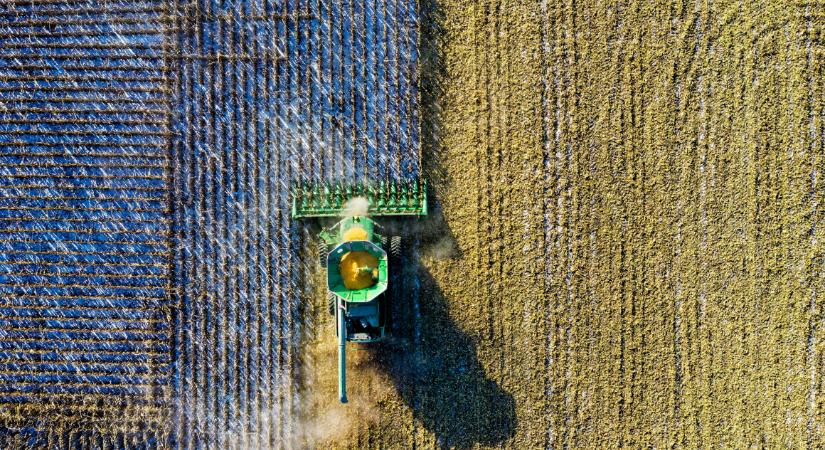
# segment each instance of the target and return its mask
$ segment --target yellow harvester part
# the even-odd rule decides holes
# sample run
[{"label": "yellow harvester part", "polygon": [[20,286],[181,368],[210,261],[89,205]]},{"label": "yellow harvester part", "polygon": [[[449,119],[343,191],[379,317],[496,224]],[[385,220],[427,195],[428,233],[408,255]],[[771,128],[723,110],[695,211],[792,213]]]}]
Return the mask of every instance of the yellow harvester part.
[{"label": "yellow harvester part", "polygon": [[366,230],[361,227],[355,226],[350,228],[344,233],[343,238],[344,241],[360,241],[368,239],[368,234]]},{"label": "yellow harvester part", "polygon": [[372,286],[376,281],[378,274],[378,259],[367,251],[352,251],[345,254],[341,259],[339,266],[339,270],[346,288],[352,290],[363,289]]}]

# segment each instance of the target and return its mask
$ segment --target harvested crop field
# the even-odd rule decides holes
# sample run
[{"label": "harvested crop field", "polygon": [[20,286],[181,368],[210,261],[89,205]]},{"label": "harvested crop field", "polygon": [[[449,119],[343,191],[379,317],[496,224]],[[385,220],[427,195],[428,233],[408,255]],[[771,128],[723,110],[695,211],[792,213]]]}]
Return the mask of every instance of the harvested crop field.
[{"label": "harvested crop field", "polygon": [[[825,31],[825,1],[737,2],[370,0],[91,1],[11,0],[0,7],[0,347],[0,448],[814,448],[825,447]],[[319,223],[290,218],[290,185],[298,180],[406,179],[427,178],[432,202],[428,218],[381,221],[404,236],[403,265],[390,273],[391,319],[387,341],[348,350],[349,405],[337,403],[335,334],[315,250]]]},{"label": "harvested crop field", "polygon": [[[423,158],[438,205],[407,256],[420,264],[411,271],[394,306],[394,343],[360,356],[350,373],[353,405],[330,414],[358,411],[363,418],[324,438],[346,448],[504,447],[509,448],[817,448],[825,445],[825,322],[822,299],[825,290],[824,131],[825,2],[530,2],[441,0],[422,3]],[[306,389],[334,403],[334,377]],[[331,354],[321,359],[335,375]],[[321,315],[330,340],[332,321]],[[369,382],[357,385],[359,370]]]}]

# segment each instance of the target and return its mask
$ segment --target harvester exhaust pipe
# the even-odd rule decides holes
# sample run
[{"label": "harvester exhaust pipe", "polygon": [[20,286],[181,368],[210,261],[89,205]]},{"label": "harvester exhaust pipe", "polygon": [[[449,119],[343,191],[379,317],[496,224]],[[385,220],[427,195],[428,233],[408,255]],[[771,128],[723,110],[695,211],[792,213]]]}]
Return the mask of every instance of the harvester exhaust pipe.
[{"label": "harvester exhaust pipe", "polygon": [[346,336],[345,311],[344,300],[339,297],[338,300],[337,322],[339,342],[338,362],[339,382],[339,398],[342,403],[347,403],[346,388],[346,351],[345,347],[346,343]]}]

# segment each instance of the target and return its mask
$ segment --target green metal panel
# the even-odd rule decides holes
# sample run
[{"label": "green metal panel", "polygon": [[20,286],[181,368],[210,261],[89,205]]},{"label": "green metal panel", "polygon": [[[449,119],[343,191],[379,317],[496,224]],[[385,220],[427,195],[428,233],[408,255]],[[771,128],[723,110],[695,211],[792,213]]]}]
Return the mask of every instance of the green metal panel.
[{"label": "green metal panel", "polygon": [[321,217],[339,217],[345,214],[347,201],[361,196],[369,201],[369,216],[422,216],[427,214],[427,189],[426,182],[410,181],[409,182],[366,184],[303,184],[293,187],[292,212],[293,218]]},{"label": "green metal panel", "polygon": [[[388,276],[388,260],[386,252],[376,245],[367,241],[349,241],[341,243],[337,246],[329,253],[327,275],[328,289],[348,302],[367,302],[372,300],[382,293],[387,290]],[[350,251],[367,251],[378,259],[378,280],[374,285],[364,289],[354,290],[347,289],[344,285],[339,270],[340,261],[343,256]]]}]

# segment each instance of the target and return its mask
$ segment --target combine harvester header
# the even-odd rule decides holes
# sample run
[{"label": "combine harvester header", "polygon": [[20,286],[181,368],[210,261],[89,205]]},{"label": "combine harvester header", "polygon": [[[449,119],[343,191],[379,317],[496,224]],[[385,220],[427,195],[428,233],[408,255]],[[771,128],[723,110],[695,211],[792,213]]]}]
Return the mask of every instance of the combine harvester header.
[{"label": "combine harvester header", "polygon": [[369,215],[374,217],[381,216],[427,216],[427,190],[426,182],[413,181],[396,183],[387,183],[383,182],[376,184],[348,184],[338,183],[331,186],[325,183],[321,184],[312,184],[304,183],[293,189],[292,218],[337,217],[345,216],[347,209],[347,203],[353,198],[363,198],[369,202]]}]

